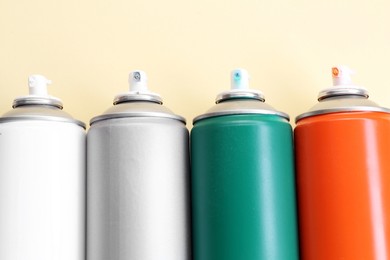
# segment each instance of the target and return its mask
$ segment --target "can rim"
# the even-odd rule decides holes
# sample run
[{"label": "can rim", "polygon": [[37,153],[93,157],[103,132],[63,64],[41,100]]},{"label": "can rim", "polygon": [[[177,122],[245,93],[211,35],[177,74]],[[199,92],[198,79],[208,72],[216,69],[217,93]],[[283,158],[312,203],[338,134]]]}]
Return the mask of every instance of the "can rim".
[{"label": "can rim", "polygon": [[283,118],[287,120],[287,121],[291,121],[289,115],[283,112],[263,109],[242,109],[240,110],[228,110],[203,114],[198,116],[193,119],[193,124],[194,124],[199,121],[207,118],[214,117],[232,115],[246,115],[250,114],[251,115],[255,114],[262,115],[275,115]]},{"label": "can rim", "polygon": [[21,106],[32,105],[43,105],[52,106],[62,110],[63,109],[63,105],[60,99],[52,97],[45,97],[31,96],[28,96],[24,97],[16,98],[13,102],[12,108],[16,108]]},{"label": "can rim", "polygon": [[57,122],[72,123],[77,125],[85,129],[86,129],[86,125],[84,122],[74,119],[67,118],[63,117],[50,116],[38,115],[33,115],[29,116],[12,116],[0,117],[0,123],[6,122],[19,121],[26,121],[30,120],[37,121],[52,121]]},{"label": "can rim", "polygon": [[328,98],[344,96],[358,96],[363,97],[367,99],[369,98],[369,95],[367,90],[363,88],[356,88],[358,87],[353,88],[349,87],[350,88],[345,87],[343,88],[332,88],[326,89],[320,92],[318,96],[318,101],[321,101]]},{"label": "can rim", "polygon": [[156,103],[161,105],[163,104],[162,99],[158,94],[150,93],[142,93],[136,92],[138,93],[129,93],[121,94],[116,96],[113,101],[113,105],[115,105],[127,102],[142,101],[147,101]]},{"label": "can rim", "polygon": [[251,99],[258,100],[262,102],[266,101],[262,92],[256,90],[242,89],[233,89],[235,90],[230,90],[219,93],[216,98],[215,103],[217,104],[227,100],[236,99]]},{"label": "can rim", "polygon": [[341,112],[375,112],[390,113],[390,109],[382,107],[364,106],[357,106],[355,107],[337,107],[312,111],[307,112],[299,115],[296,117],[295,122],[296,123],[300,120],[308,117],[326,114]]},{"label": "can rim", "polygon": [[170,114],[159,112],[124,112],[122,113],[117,113],[105,114],[94,117],[90,120],[90,124],[91,126],[95,123],[102,121],[113,119],[127,118],[138,117],[151,117],[166,118],[176,120],[186,124],[186,121],[184,117],[178,115]]}]

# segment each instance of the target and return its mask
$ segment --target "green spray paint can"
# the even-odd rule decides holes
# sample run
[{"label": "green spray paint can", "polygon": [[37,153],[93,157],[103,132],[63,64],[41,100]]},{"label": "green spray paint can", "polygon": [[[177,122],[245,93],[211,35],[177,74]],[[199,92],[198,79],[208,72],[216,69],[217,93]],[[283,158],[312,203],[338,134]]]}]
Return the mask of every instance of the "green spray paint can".
[{"label": "green spray paint can", "polygon": [[292,131],[287,114],[278,111],[266,104],[262,92],[248,89],[248,73],[240,68],[232,71],[232,89],[217,95],[216,105],[204,114],[194,118],[194,126],[191,132],[192,188],[193,255],[195,260],[288,260],[299,259],[293,150],[292,141]]}]

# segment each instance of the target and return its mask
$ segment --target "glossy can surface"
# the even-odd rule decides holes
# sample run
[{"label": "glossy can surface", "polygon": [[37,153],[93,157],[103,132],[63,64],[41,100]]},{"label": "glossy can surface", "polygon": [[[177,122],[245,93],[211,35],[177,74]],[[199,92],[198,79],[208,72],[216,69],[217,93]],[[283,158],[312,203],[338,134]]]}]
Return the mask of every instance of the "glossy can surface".
[{"label": "glossy can surface", "polygon": [[195,260],[234,260],[238,259],[253,260],[294,260],[299,259],[296,211],[296,202],[292,132],[288,115],[277,110],[265,103],[264,95],[259,91],[249,89],[249,76],[247,70],[236,69],[231,72],[231,83],[232,89],[219,94],[216,99],[216,104],[204,114],[194,118],[194,126],[191,132],[192,204],[193,247]]},{"label": "glossy can surface", "polygon": [[193,237],[194,253],[194,260],[234,260],[239,259],[254,260],[299,259],[298,252],[298,243],[292,137],[291,127],[286,119],[272,114],[235,114],[206,118],[196,122],[191,132],[192,172]]},{"label": "glossy can surface", "polygon": [[305,118],[299,121],[295,130],[295,135],[297,178],[299,201],[299,212],[302,259],[377,259],[390,259],[390,162],[389,158],[390,150],[390,114],[381,112],[360,111],[332,113]]},{"label": "glossy can surface", "polygon": [[183,118],[174,114],[165,107],[157,94],[152,94],[145,89],[145,73],[136,71],[130,74],[130,81],[139,89],[116,97],[113,106],[101,115],[92,119],[88,135],[88,195],[87,260],[191,260],[190,239],[189,164],[188,132]]},{"label": "glossy can surface", "polygon": [[352,72],[348,67],[342,66],[332,67],[333,86],[319,92],[318,101],[309,111],[298,116],[295,131],[295,142],[300,233],[301,239],[301,255],[303,260],[354,259],[368,259],[377,260],[390,259],[390,156],[390,110],[380,106],[368,99],[368,91],[364,88],[353,84],[350,76]]},{"label": "glossy can surface", "polygon": [[231,72],[232,89],[219,94],[216,99],[216,104],[204,114],[194,118],[194,126],[191,132],[192,204],[193,247],[195,260],[234,260],[238,259],[253,260],[299,260],[296,208],[294,165],[291,128],[288,115],[276,110],[267,104],[262,93],[248,88],[249,76],[247,70],[237,69]]},{"label": "glossy can surface", "polygon": [[57,108],[35,104],[17,107],[3,116],[0,120],[0,259],[9,260],[85,260],[85,207],[86,141],[84,125]]}]

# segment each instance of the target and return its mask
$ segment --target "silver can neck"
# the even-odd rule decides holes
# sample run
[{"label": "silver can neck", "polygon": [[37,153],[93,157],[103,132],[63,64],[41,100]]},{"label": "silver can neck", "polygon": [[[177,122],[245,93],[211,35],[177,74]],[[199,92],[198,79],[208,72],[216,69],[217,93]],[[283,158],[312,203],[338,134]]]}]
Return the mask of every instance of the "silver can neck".
[{"label": "silver can neck", "polygon": [[51,106],[57,108],[61,110],[63,109],[63,104],[61,100],[57,98],[51,97],[30,96],[25,96],[25,97],[16,98],[13,103],[12,107],[15,108],[22,106],[36,105],[37,106]]},{"label": "silver can neck", "polygon": [[215,103],[217,104],[227,100],[238,99],[248,99],[257,100],[263,102],[265,101],[264,95],[260,92],[255,90],[243,89],[235,89],[227,91],[221,93],[217,95]]},{"label": "silver can neck", "polygon": [[352,87],[346,87],[332,88],[326,89],[320,92],[318,96],[318,101],[322,101],[329,98],[340,97],[356,97],[368,99],[369,97],[368,91],[366,89],[354,86],[350,86]]},{"label": "silver can neck", "polygon": [[136,70],[129,73],[128,81],[129,85],[129,91],[126,93],[120,94],[115,97],[113,103],[115,105],[127,102],[137,102],[141,101],[157,103],[158,104],[162,104],[162,98],[157,94],[149,91],[147,83],[148,80],[145,72],[140,70]]},{"label": "silver can neck", "polygon": [[159,95],[152,93],[128,92],[130,93],[121,94],[116,96],[113,101],[113,104],[116,105],[123,103],[130,102],[140,102],[138,101],[151,102],[156,103],[161,105],[163,104],[162,99]]},{"label": "silver can neck", "polygon": [[337,97],[362,97],[367,99],[369,97],[367,89],[361,87],[354,84],[350,76],[355,72],[348,67],[340,65],[342,66],[336,66],[331,69],[332,75],[333,86],[323,90],[319,93],[318,97],[318,101],[322,102],[321,101],[328,98]]},{"label": "silver can neck", "polygon": [[249,75],[247,71],[243,69],[236,69],[231,72],[231,89],[218,94],[216,98],[216,104],[204,114],[198,116],[194,118],[193,123],[194,124],[199,121],[207,118],[230,115],[273,115],[281,117],[289,121],[289,116],[286,114],[276,110],[272,107],[265,103],[265,99],[263,93],[260,91],[249,88]]},{"label": "silver can neck", "polygon": [[297,122],[302,119],[308,117],[326,114],[344,112],[360,112],[364,111],[389,113],[390,109],[382,107],[370,100],[368,91],[364,88],[353,84],[351,78],[352,70],[344,66],[337,66],[332,68],[333,86],[320,91],[318,98],[318,103],[312,107],[309,111],[297,116],[295,121]]},{"label": "silver can neck", "polygon": [[28,79],[29,95],[16,98],[13,103],[12,107],[15,108],[22,106],[36,105],[37,106],[51,106],[62,110],[63,106],[61,100],[48,94],[47,87],[53,82],[45,77],[45,76],[37,74],[33,74],[35,75],[30,75]]},{"label": "silver can neck", "polygon": [[257,90],[251,89],[249,87],[249,73],[244,69],[237,68],[231,71],[230,75],[231,89],[223,92],[217,95],[216,100],[216,104],[220,103],[227,100],[238,99],[250,99],[259,101],[264,102],[265,100],[263,93]]},{"label": "silver can neck", "polygon": [[145,72],[138,70],[129,73],[129,91],[118,95],[114,98],[112,107],[107,110],[102,114],[91,119],[90,124],[91,126],[98,122],[114,119],[129,118],[149,117],[171,119],[177,120],[185,124],[186,120],[182,117],[175,114],[163,105],[163,102],[161,96],[148,90],[147,83],[147,77]]},{"label": "silver can neck", "polygon": [[67,113],[63,111],[63,102],[58,98],[51,96],[47,93],[47,85],[52,82],[43,76],[38,74],[33,75],[29,76],[28,81],[29,91],[29,95],[19,97],[15,98],[12,105],[13,109],[6,113],[0,118],[0,122],[8,122],[30,120],[61,122],[75,124],[85,129],[86,127],[84,123],[75,119]]}]

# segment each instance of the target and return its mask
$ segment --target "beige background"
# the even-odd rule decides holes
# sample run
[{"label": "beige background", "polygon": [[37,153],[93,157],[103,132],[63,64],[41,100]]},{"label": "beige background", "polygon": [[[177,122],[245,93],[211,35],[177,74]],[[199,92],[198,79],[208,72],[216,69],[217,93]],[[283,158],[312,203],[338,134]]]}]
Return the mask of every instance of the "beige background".
[{"label": "beige background", "polygon": [[33,73],[43,74],[53,81],[49,93],[62,99],[67,112],[87,123],[92,117],[101,113],[110,106],[115,95],[128,89],[127,82],[128,71],[141,68],[148,73],[150,90],[162,94],[165,105],[186,118],[190,129],[193,117],[204,112],[213,105],[215,96],[230,87],[229,78],[230,70],[236,67],[246,68],[251,73],[251,87],[264,91],[266,102],[289,114],[293,118],[315,104],[318,91],[331,85],[330,67],[336,64],[347,64],[356,71],[354,82],[369,89],[372,99],[384,106],[390,107],[390,0],[363,1],[359,0],[273,0],[269,1],[257,0],[164,0],[65,0],[61,1],[45,0],[0,0],[0,115],[9,110],[14,97],[27,94],[27,76]]}]

